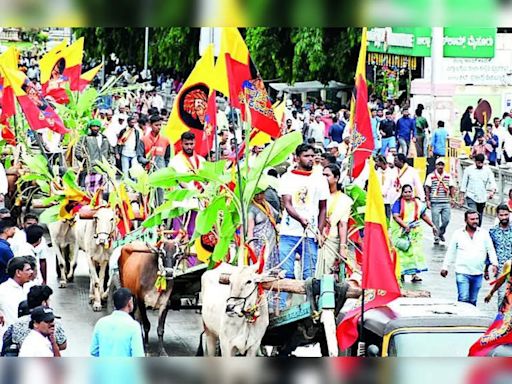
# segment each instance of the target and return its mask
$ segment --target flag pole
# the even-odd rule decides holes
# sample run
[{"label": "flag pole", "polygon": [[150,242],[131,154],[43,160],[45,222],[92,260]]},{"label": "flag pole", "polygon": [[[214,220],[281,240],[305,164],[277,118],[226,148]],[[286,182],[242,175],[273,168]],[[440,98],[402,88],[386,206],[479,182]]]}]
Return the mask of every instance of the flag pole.
[{"label": "flag pole", "polygon": [[364,318],[365,294],[365,290],[363,287],[361,295],[361,308],[360,325],[360,329],[359,334],[360,340],[358,344],[357,355],[358,357],[362,357],[366,355],[366,351],[364,339]]},{"label": "flag pole", "polygon": [[[235,117],[234,109],[231,105],[230,112],[231,116],[231,120],[233,123],[233,127],[235,150],[235,154],[236,170],[239,195],[241,215],[242,220],[241,241],[240,243],[243,248],[245,243],[246,227],[245,208],[244,210],[243,195],[242,182],[241,171],[238,156],[238,141],[236,135],[236,128],[239,126],[240,122],[238,114],[236,114],[236,120]],[[242,267],[241,261],[242,260],[238,260],[238,264]],[[248,140],[248,138],[245,139]]]}]

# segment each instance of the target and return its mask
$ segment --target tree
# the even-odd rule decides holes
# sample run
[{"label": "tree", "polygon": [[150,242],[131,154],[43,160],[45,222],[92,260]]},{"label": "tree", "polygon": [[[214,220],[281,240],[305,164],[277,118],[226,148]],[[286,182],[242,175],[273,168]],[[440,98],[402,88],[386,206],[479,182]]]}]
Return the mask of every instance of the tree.
[{"label": "tree", "polygon": [[[326,83],[330,80],[352,83],[357,61],[360,39],[360,28],[351,27],[345,28],[317,28],[313,27],[287,28],[254,27],[241,30],[254,61],[264,79],[277,79],[290,83],[309,80],[319,80]],[[168,28],[150,28],[149,63],[151,68],[158,71],[169,70],[186,77],[193,67],[198,58],[199,28],[181,27],[172,27]],[[86,38],[86,51],[89,56],[101,59],[102,54],[115,53],[122,63],[142,67],[144,54],[144,28],[76,28],[75,34]]]}]

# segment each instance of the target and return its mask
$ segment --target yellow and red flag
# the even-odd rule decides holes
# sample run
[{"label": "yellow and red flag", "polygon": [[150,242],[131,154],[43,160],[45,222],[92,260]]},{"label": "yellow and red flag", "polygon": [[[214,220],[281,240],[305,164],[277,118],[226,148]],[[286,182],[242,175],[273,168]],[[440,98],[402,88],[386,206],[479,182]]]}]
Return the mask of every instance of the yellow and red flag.
[{"label": "yellow and red flag", "polygon": [[26,117],[29,126],[34,130],[47,128],[58,133],[63,134],[68,132],[61,119],[47,101],[45,100],[37,89],[34,83],[29,80],[24,73],[18,70],[14,70],[7,68],[0,64],[0,68],[3,72],[10,83],[21,107]]},{"label": "yellow and red flag", "polygon": [[[248,49],[237,28],[224,28],[222,32],[220,56],[217,62],[215,71],[216,79],[215,85],[216,89],[229,96],[230,102],[233,107],[240,109],[244,121],[248,119],[247,112],[250,116],[251,126],[258,130],[266,133],[272,137],[279,137],[281,132],[280,127],[276,119],[272,105],[265,88],[264,83],[251,60]],[[226,78],[228,86],[226,88]]]},{"label": "yellow and red flag", "polygon": [[[0,69],[0,104],[2,107],[2,113],[1,118],[4,122],[8,118],[12,116],[16,113],[15,108],[15,100],[14,93],[12,87],[10,83],[3,72]],[[4,52],[0,57],[0,64],[10,69],[17,70],[18,66],[18,52],[15,47],[12,46]]]},{"label": "yellow and red flag", "polygon": [[363,26],[361,45],[355,79],[355,108],[354,125],[352,128],[352,134],[351,141],[353,153],[352,156],[353,164],[351,176],[354,178],[358,177],[365,165],[366,160],[370,157],[375,147],[368,106],[368,93],[366,79],[366,61],[367,39],[367,29]]},{"label": "yellow and red flag", "polygon": [[83,54],[84,39],[83,37],[67,47],[64,41],[50,51],[40,60],[41,76],[41,83],[44,96],[50,96],[58,103],[64,104],[70,101],[65,90],[66,84],[69,84],[70,91],[78,91],[80,87],[80,78]]},{"label": "yellow and red flag", "polygon": [[212,85],[214,64],[213,45],[209,45],[204,54],[198,61],[176,97],[174,103],[168,122],[163,131],[163,135],[168,138],[173,145],[177,143],[184,132],[190,131],[194,133],[196,137],[196,143],[202,143],[206,121],[208,105],[208,99]]},{"label": "yellow and red flag", "polygon": [[99,64],[99,65],[84,73],[80,76],[79,85],[78,91],[83,91],[86,87],[87,85],[91,83],[94,78],[101,69],[103,67],[103,63]]},{"label": "yellow and red flag", "polygon": [[[395,274],[395,262],[391,253],[387,229],[387,223],[380,183],[375,169],[373,160],[371,159],[366,204],[362,266],[362,287],[365,293],[364,311],[383,306],[402,295]],[[337,337],[340,350],[348,349],[358,338],[358,321],[362,310],[360,305],[347,314],[337,328]]]}]

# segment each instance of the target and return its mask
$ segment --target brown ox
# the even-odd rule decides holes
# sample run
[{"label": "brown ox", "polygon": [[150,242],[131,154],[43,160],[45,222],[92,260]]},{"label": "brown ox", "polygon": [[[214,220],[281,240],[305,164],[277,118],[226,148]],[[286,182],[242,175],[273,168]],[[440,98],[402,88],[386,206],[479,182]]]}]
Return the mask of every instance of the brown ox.
[{"label": "brown ox", "polygon": [[[135,296],[134,300],[136,305],[135,314],[138,321],[142,324],[144,331],[144,340],[145,346],[147,349],[150,329],[150,323],[147,315],[146,308],[159,309],[157,330],[158,338],[158,355],[166,355],[163,343],[163,339],[165,322],[168,310],[168,304],[173,288],[173,268],[176,264],[178,253],[177,242],[165,241],[158,248],[150,247],[140,242],[124,246],[121,250],[121,255],[118,262],[120,282],[122,286],[130,289]],[[158,276],[164,276],[167,280],[167,287],[165,290],[158,292],[154,285]]]}]

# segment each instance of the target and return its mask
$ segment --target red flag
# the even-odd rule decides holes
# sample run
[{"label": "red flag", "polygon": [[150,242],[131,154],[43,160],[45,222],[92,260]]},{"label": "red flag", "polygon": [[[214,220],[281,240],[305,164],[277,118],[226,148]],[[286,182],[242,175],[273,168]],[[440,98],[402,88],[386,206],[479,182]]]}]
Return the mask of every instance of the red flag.
[{"label": "red flag", "polygon": [[275,117],[271,102],[268,96],[261,77],[255,71],[255,69],[251,71],[250,64],[245,64],[231,58],[230,54],[226,54],[226,65],[229,82],[230,102],[233,107],[240,109],[243,118],[246,119],[246,103],[249,110],[251,119],[251,126],[256,128],[266,133],[275,138],[280,136],[281,132],[279,125]]},{"label": "red flag", "polygon": [[469,351],[469,356],[487,356],[490,351],[500,345],[507,344],[512,344],[512,333],[509,328],[512,320],[512,313],[508,311],[504,313],[500,312],[497,316],[484,335],[477,340],[471,347]]},{"label": "red flag", "polygon": [[355,178],[359,176],[363,169],[366,161],[371,155],[374,149],[374,144],[373,135],[368,108],[368,98],[366,81],[360,74],[356,82],[356,96],[355,127],[352,134],[353,156],[353,160],[352,177]]},{"label": "red flag", "polygon": [[6,77],[11,85],[25,115],[30,127],[34,130],[48,128],[60,134],[64,134],[68,132],[61,119],[47,101],[43,98],[33,82],[30,81],[23,72],[1,66]]},{"label": "red flag", "polygon": [[0,104],[2,108],[2,121],[14,115],[15,113],[15,102],[14,93],[11,85],[6,85],[4,78],[0,77],[0,89],[1,95],[0,100],[1,100]]},{"label": "red flag", "polygon": [[15,135],[10,126],[8,121],[2,116],[0,119],[1,134],[2,139],[6,141],[8,145],[16,145],[16,139]]},{"label": "red flag", "polygon": [[[384,208],[384,204],[379,181],[372,161],[371,163],[368,184],[367,204],[366,208],[362,268],[362,287],[365,291],[365,311],[385,305],[401,295],[400,289],[395,274],[395,265],[390,250],[390,246],[387,231],[387,224]],[[341,350],[348,348],[357,340],[358,334],[357,326],[361,311],[360,305],[346,315],[338,327],[337,332],[338,343]]]},{"label": "red flag", "polygon": [[217,125],[216,120],[216,114],[217,110],[216,103],[216,91],[211,90],[208,100],[207,105],[207,109],[206,113],[204,130],[201,133],[201,137],[197,137],[196,142],[200,143],[199,147],[198,152],[201,156],[205,157],[208,155],[212,148]]},{"label": "red flag", "polygon": [[[371,155],[375,147],[373,138],[373,134],[368,107],[368,93],[366,81],[366,59],[367,37],[367,31],[364,27],[362,33],[361,45],[355,79],[355,86],[356,94],[354,124],[352,128],[352,138],[351,138],[353,153],[353,158],[352,177],[357,178],[363,169],[366,161]],[[351,115],[351,122],[353,117]]]}]

